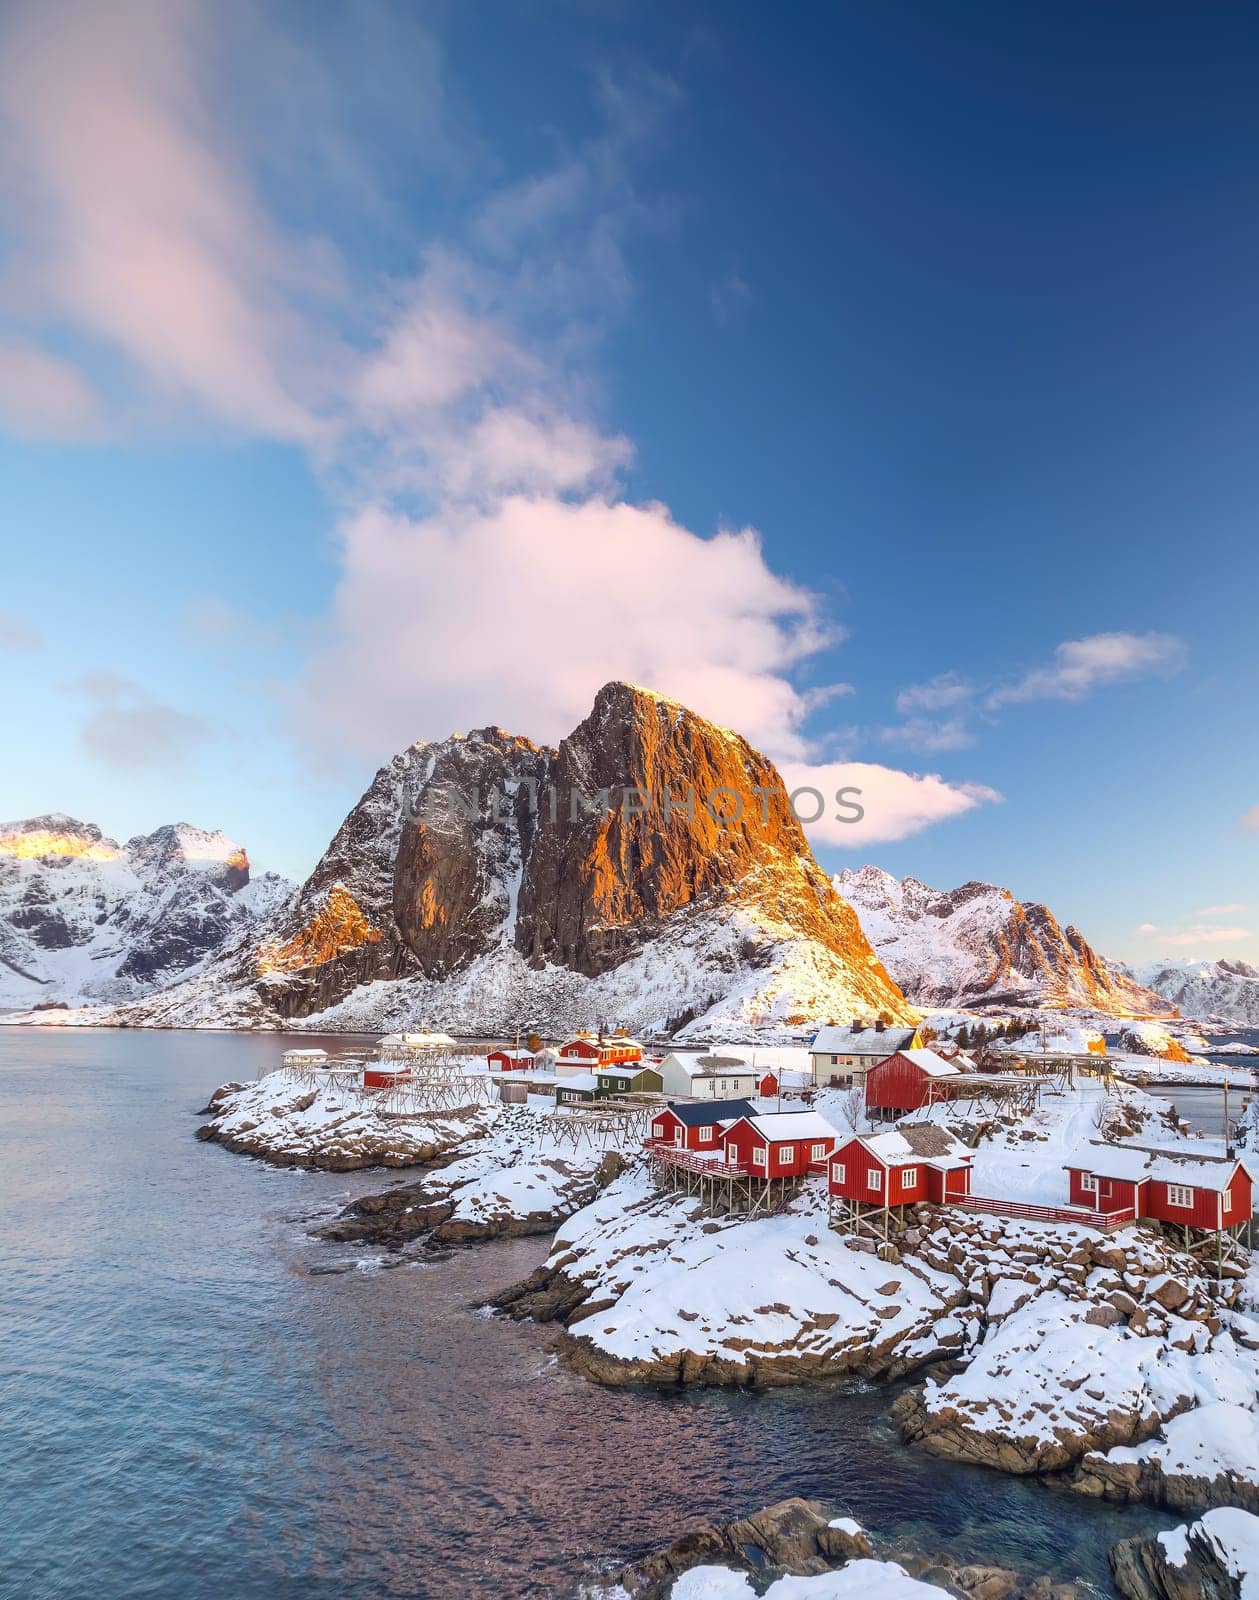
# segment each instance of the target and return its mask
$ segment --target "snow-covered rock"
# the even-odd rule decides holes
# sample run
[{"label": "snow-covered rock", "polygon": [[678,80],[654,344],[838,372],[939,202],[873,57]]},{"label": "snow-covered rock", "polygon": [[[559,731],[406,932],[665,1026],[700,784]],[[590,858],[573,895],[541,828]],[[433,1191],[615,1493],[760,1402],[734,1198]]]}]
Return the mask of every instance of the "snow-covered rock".
[{"label": "snow-covered rock", "polygon": [[259,928],[286,901],[293,887],[274,873],[251,879],[247,852],[224,834],[178,823],[120,845],[96,827],[59,813],[0,825],[0,1009],[114,1003],[152,992],[196,971],[243,930]]},{"label": "snow-covered rock", "polygon": [[1221,959],[1153,962],[1138,967],[1134,973],[1138,981],[1175,1004],[1186,1017],[1213,1018],[1240,1027],[1259,1027],[1259,969],[1245,961]]},{"label": "snow-covered rock", "polygon": [[870,941],[907,997],[920,1006],[935,1008],[980,1005],[1078,1007],[1109,1015],[1175,1015],[1174,1004],[1136,983],[1125,970],[1098,955],[1074,926],[1062,927],[1045,905],[1018,902],[1007,889],[975,881],[947,891],[933,889],[911,876],[900,880],[870,864],[858,870],[846,870],[833,879],[838,892],[853,906]]},{"label": "snow-covered rock", "polygon": [[564,1316],[569,1328],[560,1345],[566,1362],[586,1375],[610,1383],[673,1382],[767,1386],[830,1378],[894,1376],[964,1347],[963,1324],[949,1313],[966,1296],[955,1278],[924,1265],[910,1270],[853,1249],[828,1226],[825,1194],[820,1180],[777,1216],[716,1220],[684,1196],[658,1192],[644,1163],[633,1167],[558,1231],[549,1262],[533,1278],[495,1303],[512,1315]]},{"label": "snow-covered rock", "polygon": [[1259,1600],[1259,1517],[1231,1506],[1208,1510],[1197,1522],[1154,1535],[1124,1540],[1111,1549],[1110,1558],[1116,1584],[1125,1600]]}]

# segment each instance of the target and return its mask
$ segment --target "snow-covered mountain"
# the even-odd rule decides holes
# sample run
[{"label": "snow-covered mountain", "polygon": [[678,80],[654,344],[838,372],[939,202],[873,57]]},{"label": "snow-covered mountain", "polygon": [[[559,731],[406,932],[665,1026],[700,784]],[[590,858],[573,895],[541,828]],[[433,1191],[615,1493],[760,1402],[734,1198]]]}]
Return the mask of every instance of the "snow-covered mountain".
[{"label": "snow-covered mountain", "polygon": [[1135,977],[1143,984],[1177,1005],[1185,1016],[1203,1019],[1215,1019],[1241,1027],[1259,1027],[1259,969],[1244,961],[1219,959],[1152,962],[1136,968]]},{"label": "snow-covered mountain", "polygon": [[[775,768],[743,739],[646,690],[619,683],[601,689],[590,715],[554,750],[493,727],[406,749],[384,767],[342,825],[314,872],[262,940],[240,940],[197,977],[122,1013],[130,1025],[385,1027],[428,1021],[456,1031],[562,1030],[601,1023],[738,1036],[881,1013],[901,1021],[911,1010],[873,952],[853,912],[815,862]],[[747,798],[740,820],[722,828],[706,810],[703,797],[721,787]],[[611,810],[574,803],[574,792],[592,800],[606,790]],[[650,798],[646,806],[623,804],[627,790]]]},{"label": "snow-covered mountain", "polygon": [[22,1009],[61,1003],[116,1002],[147,994],[193,972],[239,931],[266,918],[288,897],[293,887],[273,873],[251,880],[246,851],[221,833],[202,830],[185,823],[167,825],[121,846],[97,827],[58,813],[0,825],[0,1009]]},{"label": "snow-covered mountain", "polygon": [[834,879],[836,890],[853,905],[869,940],[909,999],[920,1006],[965,1008],[977,1005],[1075,1007],[1117,1015],[1175,1015],[1175,1005],[1137,982],[1128,971],[1098,955],[1074,926],[1062,927],[1045,905],[1018,902],[1006,888],[973,881],[949,891],[934,890],[911,876],[900,880],[870,864],[856,871],[846,870]]}]

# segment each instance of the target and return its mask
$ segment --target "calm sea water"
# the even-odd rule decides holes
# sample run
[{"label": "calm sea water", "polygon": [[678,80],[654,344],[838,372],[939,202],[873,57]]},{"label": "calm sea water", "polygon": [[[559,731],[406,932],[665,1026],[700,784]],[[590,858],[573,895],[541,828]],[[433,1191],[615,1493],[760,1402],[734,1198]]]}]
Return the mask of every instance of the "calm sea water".
[{"label": "calm sea water", "polygon": [[[900,1447],[882,1420],[887,1394],[801,1391],[756,1396],[707,1392],[667,1396],[596,1389],[559,1371],[546,1354],[548,1330],[476,1314],[484,1296],[528,1273],[547,1251],[541,1239],[470,1248],[446,1263],[381,1271],[376,1258],[313,1242],[308,1227],[354,1195],[398,1179],[399,1173],[313,1174],[279,1170],[193,1141],[199,1111],[214,1086],[277,1059],[282,1037],[0,1029],[0,1595],[34,1597],[244,1599],[573,1595],[602,1559],[613,1567],[704,1520],[737,1516],[791,1492],[818,1497],[908,1541],[1109,1586],[1103,1552],[1110,1540],[1171,1519],[1097,1506],[1043,1486],[949,1466]],[[352,1261],[345,1275],[312,1275],[312,1267]]]}]

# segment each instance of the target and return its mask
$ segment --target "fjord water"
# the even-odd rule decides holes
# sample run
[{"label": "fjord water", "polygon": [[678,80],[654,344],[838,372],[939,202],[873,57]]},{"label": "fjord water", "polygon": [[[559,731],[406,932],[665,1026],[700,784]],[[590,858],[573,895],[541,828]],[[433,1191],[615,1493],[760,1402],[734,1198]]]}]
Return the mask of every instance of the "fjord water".
[{"label": "fjord water", "polygon": [[[1109,1586],[1104,1551],[1112,1539],[1170,1521],[1150,1511],[1106,1508],[1040,1485],[950,1466],[899,1446],[884,1423],[886,1392],[656,1393],[599,1390],[557,1369],[546,1353],[549,1330],[479,1315],[473,1307],[543,1259],[545,1240],[503,1242],[460,1252],[448,1262],[381,1271],[378,1257],[312,1241],[308,1228],[352,1196],[400,1179],[399,1173],[318,1174],[276,1169],[193,1139],[212,1088],[278,1059],[283,1037],[0,1028],[0,1594],[9,1597],[268,1597],[512,1597],[575,1594],[581,1582],[702,1522],[740,1515],[792,1492],[819,1497],[908,1543]],[[352,1262],[341,1276],[311,1273]]]}]

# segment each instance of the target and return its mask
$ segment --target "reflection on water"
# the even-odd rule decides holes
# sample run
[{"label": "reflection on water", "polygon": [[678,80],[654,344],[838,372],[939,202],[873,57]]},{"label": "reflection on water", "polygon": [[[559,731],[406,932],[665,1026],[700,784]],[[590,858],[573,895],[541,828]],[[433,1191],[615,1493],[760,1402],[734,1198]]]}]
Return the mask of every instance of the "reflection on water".
[{"label": "reflection on water", "polygon": [[[948,1466],[899,1447],[884,1423],[885,1393],[661,1394],[597,1390],[558,1370],[546,1355],[548,1330],[479,1316],[470,1308],[541,1261],[545,1241],[510,1241],[460,1253],[447,1263],[382,1271],[376,1254],[337,1250],[308,1239],[309,1219],[404,1174],[309,1174],[269,1168],[191,1139],[210,1088],[278,1056],[283,1038],[0,1029],[0,1468],[6,1512],[0,1595],[321,1598],[570,1595],[599,1558],[621,1564],[701,1520],[734,1517],[791,1492],[822,1497],[884,1531],[1108,1587],[1103,1549],[1108,1540],[1170,1519],[1103,1508],[1042,1486]],[[356,1261],[346,1274],[310,1276],[311,1266]]]}]

